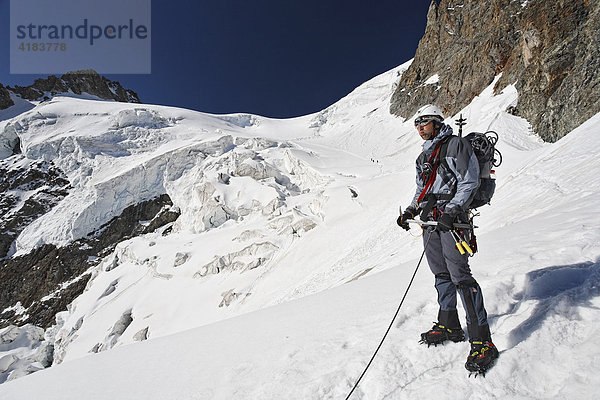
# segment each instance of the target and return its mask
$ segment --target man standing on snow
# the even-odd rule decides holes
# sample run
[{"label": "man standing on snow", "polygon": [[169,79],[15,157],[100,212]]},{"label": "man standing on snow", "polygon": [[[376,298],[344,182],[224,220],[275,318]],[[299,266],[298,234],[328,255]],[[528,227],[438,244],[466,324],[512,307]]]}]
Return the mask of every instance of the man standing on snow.
[{"label": "man standing on snow", "polygon": [[423,237],[426,256],[431,270],[435,276],[435,287],[437,291],[439,308],[438,321],[431,330],[421,334],[421,343],[438,345],[448,340],[456,342],[464,341],[465,337],[459,321],[457,309],[457,291],[460,296],[466,312],[466,318],[471,349],[465,367],[471,372],[485,372],[499,353],[492,342],[480,286],[472,276],[468,262],[468,254],[460,254],[456,246],[455,233],[465,236],[469,235],[469,231],[457,231],[452,225],[457,222],[468,223],[468,207],[479,184],[479,165],[476,157],[466,139],[451,135],[453,131],[451,127],[443,123],[444,117],[440,109],[434,105],[427,105],[418,110],[415,120],[415,126],[423,141],[423,151],[416,160],[417,186],[416,194],[411,204],[397,220],[398,225],[409,231],[408,220],[421,213],[421,220],[437,220],[437,226],[425,228]]}]

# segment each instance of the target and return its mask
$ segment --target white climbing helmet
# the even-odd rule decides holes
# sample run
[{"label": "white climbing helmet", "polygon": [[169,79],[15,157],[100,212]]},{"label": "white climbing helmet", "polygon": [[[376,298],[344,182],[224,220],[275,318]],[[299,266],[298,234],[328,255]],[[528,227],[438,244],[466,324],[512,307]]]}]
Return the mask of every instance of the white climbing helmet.
[{"label": "white climbing helmet", "polygon": [[429,104],[420,108],[417,112],[414,121],[416,125],[422,122],[436,121],[442,123],[444,119],[444,116],[441,110],[436,105]]}]

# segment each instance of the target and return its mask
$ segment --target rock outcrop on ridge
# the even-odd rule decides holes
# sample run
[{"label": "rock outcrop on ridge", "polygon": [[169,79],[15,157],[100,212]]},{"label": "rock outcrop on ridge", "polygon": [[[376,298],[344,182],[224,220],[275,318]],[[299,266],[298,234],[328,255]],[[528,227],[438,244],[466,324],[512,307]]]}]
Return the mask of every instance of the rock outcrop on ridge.
[{"label": "rock outcrop on ridge", "polygon": [[454,115],[464,107],[500,74],[494,89],[498,92],[508,85],[515,84],[520,98],[511,112],[528,120],[537,134],[547,141],[554,142],[600,111],[600,2],[585,0],[561,0],[549,2],[542,0],[432,0],[428,14],[426,31],[420,42],[413,63],[403,75],[392,98],[390,110],[393,114],[409,119],[422,104],[433,103],[439,105],[447,115]]},{"label": "rock outcrop on ridge", "polygon": [[[46,100],[57,94],[70,93],[77,95],[81,95],[85,93],[107,100],[113,100],[121,102],[137,103],[141,103],[137,93],[131,90],[123,88],[119,82],[113,81],[99,75],[95,70],[89,70],[75,71],[66,73],[60,77],[50,76],[45,79],[40,78],[35,80],[33,84],[25,87],[20,86],[8,87],[5,88],[0,84],[0,109],[5,109],[12,105],[12,101],[10,98],[9,91],[15,93],[25,100],[34,101],[41,101]],[[8,101],[5,99],[8,94]]]},{"label": "rock outcrop on ridge", "polygon": [[10,94],[8,90],[0,83],[0,110],[5,109],[13,105],[14,103],[10,96]]}]

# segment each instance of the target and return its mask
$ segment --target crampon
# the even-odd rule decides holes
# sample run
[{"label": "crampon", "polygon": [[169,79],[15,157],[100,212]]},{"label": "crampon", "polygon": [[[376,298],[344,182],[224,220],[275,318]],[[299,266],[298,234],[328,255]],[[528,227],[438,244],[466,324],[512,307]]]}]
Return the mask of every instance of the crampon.
[{"label": "crampon", "polygon": [[469,377],[474,376],[475,378],[479,376],[485,377],[485,375],[489,369],[493,367],[499,355],[498,351],[494,344],[488,341],[483,342],[481,341],[473,341],[471,345],[471,350],[464,367],[469,371]]},{"label": "crampon", "polygon": [[465,340],[464,331],[460,328],[448,328],[436,322],[433,327],[428,331],[421,334],[421,339],[419,343],[428,345],[428,347],[432,345],[436,346],[439,344],[443,344],[445,341],[450,340],[454,342],[461,342]]}]

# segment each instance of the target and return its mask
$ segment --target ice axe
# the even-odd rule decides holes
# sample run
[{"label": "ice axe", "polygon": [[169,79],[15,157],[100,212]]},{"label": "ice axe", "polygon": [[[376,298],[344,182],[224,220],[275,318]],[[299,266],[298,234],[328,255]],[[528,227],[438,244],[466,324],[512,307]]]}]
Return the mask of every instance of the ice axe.
[{"label": "ice axe", "polygon": [[[421,226],[437,226],[439,222],[435,221],[424,221],[417,219],[412,219],[410,220],[406,220],[407,223],[415,223],[420,225]],[[454,223],[453,226],[454,228],[469,229],[477,228],[477,226],[471,226],[470,224],[458,223]]]},{"label": "ice axe", "polygon": [[[423,227],[424,226],[436,226],[438,225],[437,221],[423,221],[419,219],[410,219],[405,221],[408,223],[414,223],[419,225]],[[477,226],[472,226],[471,224],[459,223],[454,223],[453,226],[454,228],[469,229],[477,228]],[[402,215],[402,209],[403,208],[399,207],[399,215]]]}]

